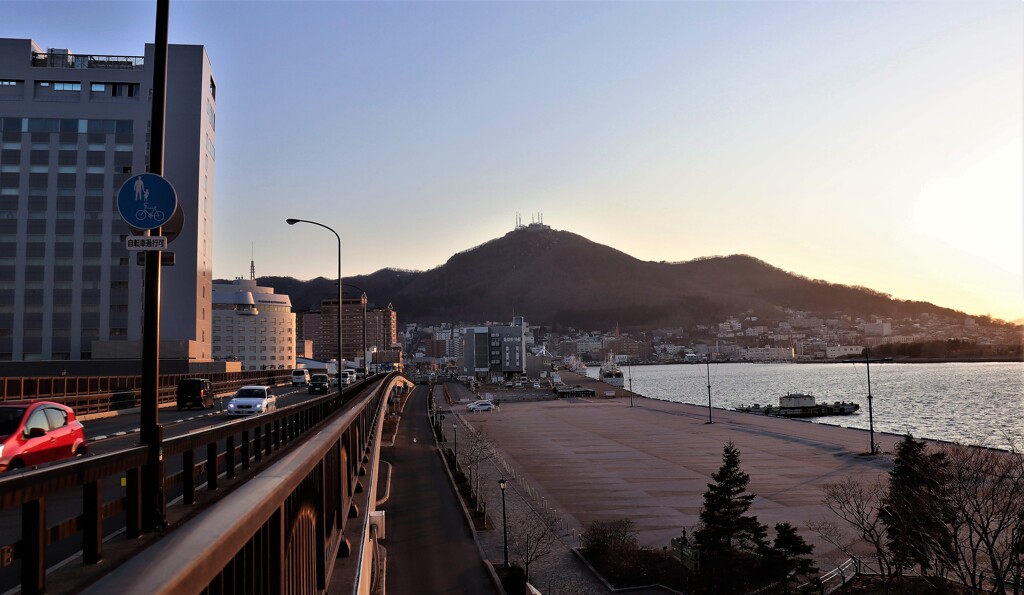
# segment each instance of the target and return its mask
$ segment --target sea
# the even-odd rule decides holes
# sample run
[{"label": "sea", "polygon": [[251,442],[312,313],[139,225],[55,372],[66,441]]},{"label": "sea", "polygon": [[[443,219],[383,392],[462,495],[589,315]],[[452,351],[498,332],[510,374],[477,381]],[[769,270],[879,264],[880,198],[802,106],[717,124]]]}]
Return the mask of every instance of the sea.
[{"label": "sea", "polygon": [[[715,408],[730,409],[743,405],[778,405],[778,398],[790,392],[814,395],[818,402],[848,401],[860,404],[860,410],[852,415],[811,418],[810,422],[865,429],[869,427],[868,394],[868,372],[875,431],[998,448],[1024,447],[1024,362],[1004,363],[871,363],[869,368],[865,363],[789,364],[728,363],[622,366],[626,388],[649,398],[708,406],[708,384],[711,389],[712,415]],[[597,377],[599,368],[589,367],[588,376]]]}]

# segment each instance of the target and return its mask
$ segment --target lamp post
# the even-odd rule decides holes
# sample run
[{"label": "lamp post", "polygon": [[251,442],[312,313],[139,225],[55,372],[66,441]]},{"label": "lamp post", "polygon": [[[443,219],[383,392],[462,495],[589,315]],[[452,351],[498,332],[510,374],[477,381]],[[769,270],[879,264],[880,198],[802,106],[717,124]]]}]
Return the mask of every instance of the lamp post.
[{"label": "lamp post", "polygon": [[708,396],[708,419],[707,424],[712,424],[712,406],[711,395],[710,372],[710,351],[706,357],[707,380]]},{"label": "lamp post", "polygon": [[627,359],[628,380],[629,384],[630,402],[630,407],[633,407],[633,393],[632,389],[631,366],[631,360]]},{"label": "lamp post", "polygon": [[504,543],[504,567],[509,568],[508,553],[507,517],[506,512],[506,492],[507,484],[505,478],[500,478],[499,482],[502,498],[503,533]]},{"label": "lamp post", "polygon": [[340,374],[343,366],[342,351],[342,247],[340,237],[336,231],[330,227],[320,223],[308,220],[296,219],[289,218],[286,221],[290,226],[300,222],[315,225],[326,229],[335,235],[338,245],[338,261],[337,265],[338,271],[338,295],[339,301],[338,308],[337,331],[337,348],[338,368],[337,372],[340,379]]},{"label": "lamp post", "polygon": [[[892,357],[871,360],[870,355],[870,348],[864,349],[864,363],[866,364],[867,384],[868,395],[867,393],[869,412],[869,444],[870,454],[875,455],[878,451],[878,447],[875,442],[873,424],[873,414],[872,401],[873,397],[871,391],[870,363],[873,361],[877,362],[884,361],[892,361]],[[857,363],[857,360],[844,360],[848,362]]]},{"label": "lamp post", "polygon": [[456,469],[458,468],[457,451],[457,432],[458,426],[457,422],[453,422],[453,445],[454,451],[455,465]]}]

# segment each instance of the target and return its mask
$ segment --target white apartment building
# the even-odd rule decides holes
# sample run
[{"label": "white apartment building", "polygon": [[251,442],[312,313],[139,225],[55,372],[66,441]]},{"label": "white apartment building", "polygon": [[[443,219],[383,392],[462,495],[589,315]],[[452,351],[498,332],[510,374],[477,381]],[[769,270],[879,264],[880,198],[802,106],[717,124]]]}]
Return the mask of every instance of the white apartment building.
[{"label": "white apartment building", "polygon": [[795,356],[793,347],[752,347],[745,350],[745,358],[749,361],[792,361]]},{"label": "white apartment building", "polygon": [[277,369],[292,369],[296,363],[295,315],[291,310],[291,304],[289,296],[274,293],[272,288],[258,287],[255,280],[237,279],[229,284],[213,284],[213,308],[212,315],[213,355],[217,360],[241,361],[244,370]]},{"label": "white apartment building", "polygon": [[891,322],[872,322],[872,323],[863,323],[863,331],[866,336],[875,336],[886,337],[892,334]]},{"label": "white apartment building", "polygon": [[[138,357],[141,353],[143,269],[125,248],[125,237],[131,232],[118,213],[116,195],[124,180],[147,171],[154,47],[147,44],[144,56],[82,55],[63,49],[42,50],[33,40],[0,38],[0,361],[65,360]],[[167,87],[164,177],[174,186],[185,223],[169,249],[175,253],[175,266],[162,269],[161,357],[206,362],[212,358],[211,336],[216,86],[204,46],[170,45]]]}]

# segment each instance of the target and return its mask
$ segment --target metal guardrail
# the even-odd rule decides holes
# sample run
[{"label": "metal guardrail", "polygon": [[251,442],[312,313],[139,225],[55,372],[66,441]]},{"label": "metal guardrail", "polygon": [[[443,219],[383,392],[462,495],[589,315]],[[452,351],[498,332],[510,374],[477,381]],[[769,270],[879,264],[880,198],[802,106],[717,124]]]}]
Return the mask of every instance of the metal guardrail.
[{"label": "metal guardrail", "polygon": [[347,592],[365,594],[372,592],[374,569],[379,563],[376,540],[383,537],[383,520],[375,513],[378,448],[388,400],[395,388],[413,385],[404,376],[393,372],[369,393],[261,473],[186,524],[85,589],[82,593],[105,593],[129,590],[140,593],[297,593],[324,592],[332,584],[342,584]]},{"label": "metal guardrail", "polygon": [[[0,378],[0,401],[46,399],[70,406],[79,415],[89,414],[139,406],[141,386],[141,376],[68,377],[61,376],[47,377],[20,377]],[[186,378],[207,378],[212,381],[215,392],[228,392],[249,384],[275,385],[291,382],[291,370],[255,371],[204,374],[200,373],[161,375],[158,396],[158,403],[168,403],[174,401],[176,388],[179,381]]]},{"label": "metal guardrail", "polygon": [[102,69],[131,70],[140,70],[144,68],[144,57],[138,56],[81,55],[66,53],[52,53],[32,52],[32,67],[49,68]]},{"label": "metal guardrail", "polygon": [[[221,560],[239,538],[238,531],[254,530],[240,549],[232,550],[231,559],[217,569],[217,591],[253,592],[237,574],[240,568],[273,586],[292,576],[275,564],[274,544],[290,543],[295,532],[314,535],[319,546],[326,519],[343,530],[353,508],[353,495],[361,485],[374,424],[380,425],[387,402],[385,389],[409,381],[397,373],[379,380],[367,380],[346,390],[251,418],[242,419],[202,431],[165,440],[162,449],[165,470],[168,462],[180,463],[182,471],[164,473],[165,497],[181,496],[166,512],[173,531],[157,543],[169,543],[170,536],[194,535],[200,517],[223,520],[234,528],[225,532],[202,532],[209,555]],[[110,565],[98,565],[104,557],[104,536],[111,533],[110,521],[124,515],[124,531],[128,539],[142,538],[141,469],[148,459],[145,445],[114,453],[75,460],[40,469],[7,473],[0,481],[0,510],[21,508],[21,540],[0,545],[0,569],[20,563],[21,593],[44,593],[49,581],[54,591],[76,590],[103,574]],[[68,538],[81,538],[83,565],[47,576],[47,552]],[[81,513],[51,524],[47,518],[47,500],[79,500]],[[213,506],[211,494],[230,483],[237,483],[229,504]],[[275,453],[306,435],[312,435],[295,456],[290,452],[275,461]],[[308,563],[306,549],[278,561],[286,567]],[[333,533],[332,552],[349,549],[342,533]],[[235,494],[247,494],[254,489],[262,489],[258,498],[239,501]],[[192,521],[182,523],[205,503],[211,507]],[[235,478],[257,470],[261,472],[241,485]],[[318,564],[314,577],[318,585],[324,579],[323,564]],[[176,578],[194,586],[198,573]],[[165,573],[184,573],[184,567],[163,566]],[[357,390],[376,385],[377,389],[355,398]],[[140,571],[145,577],[157,571],[151,563]],[[122,491],[123,495],[105,501],[103,494]],[[206,571],[212,568],[207,558],[198,561]],[[307,450],[320,448],[316,461]],[[291,533],[280,533],[286,520]],[[259,568],[251,565],[253,559],[263,560]],[[135,581],[119,584],[118,592]],[[181,555],[195,556],[195,548]],[[278,574],[266,574],[272,566]]]}]

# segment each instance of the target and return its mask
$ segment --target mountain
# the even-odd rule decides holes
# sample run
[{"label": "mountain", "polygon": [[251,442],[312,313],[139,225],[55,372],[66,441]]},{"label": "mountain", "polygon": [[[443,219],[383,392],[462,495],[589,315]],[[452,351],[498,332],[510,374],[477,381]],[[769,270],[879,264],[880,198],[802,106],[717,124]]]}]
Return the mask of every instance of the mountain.
[{"label": "mountain", "polygon": [[[779,317],[784,307],[832,316],[836,311],[855,316],[916,316],[925,312],[955,316],[960,313],[924,302],[900,301],[868,288],[839,285],[794,275],[747,255],[704,258],[676,263],[643,261],[573,233],[540,226],[522,227],[474,248],[453,255],[445,264],[424,272],[383,269],[372,274],[345,279],[345,295],[358,295],[348,284],[364,289],[372,306],[394,305],[403,321],[509,321],[514,314],[524,314],[533,325],[558,324],[588,329],[610,329],[616,324],[636,328],[675,327],[719,322],[729,316],[751,311],[766,318]],[[308,308],[335,291],[335,280],[320,278],[302,282],[288,277],[262,277],[258,282],[290,297],[296,309]]]}]

